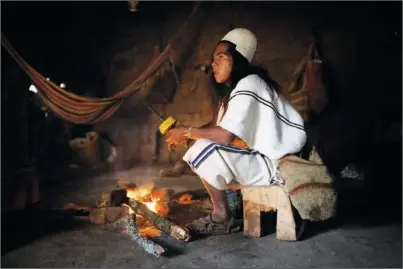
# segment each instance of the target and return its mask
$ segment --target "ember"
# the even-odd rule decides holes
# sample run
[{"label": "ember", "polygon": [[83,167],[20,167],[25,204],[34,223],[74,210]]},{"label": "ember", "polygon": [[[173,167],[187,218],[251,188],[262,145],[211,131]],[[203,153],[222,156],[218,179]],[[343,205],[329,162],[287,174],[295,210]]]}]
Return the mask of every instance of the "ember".
[{"label": "ember", "polygon": [[192,199],[192,195],[191,195],[187,193],[186,193],[182,195],[177,199],[177,203],[182,204],[189,204],[195,202]]},{"label": "ember", "polygon": [[[157,237],[161,236],[161,231],[159,230],[153,226],[147,226],[143,224],[144,225],[139,226],[139,232],[141,236],[149,238]],[[141,224],[140,222],[139,224]]]}]

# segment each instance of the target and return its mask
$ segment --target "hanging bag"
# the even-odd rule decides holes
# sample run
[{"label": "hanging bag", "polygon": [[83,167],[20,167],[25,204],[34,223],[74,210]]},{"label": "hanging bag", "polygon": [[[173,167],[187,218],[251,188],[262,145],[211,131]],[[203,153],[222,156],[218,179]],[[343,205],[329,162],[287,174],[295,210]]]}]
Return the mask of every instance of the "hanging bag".
[{"label": "hanging bag", "polygon": [[323,70],[323,63],[320,57],[314,42],[310,47],[308,53],[308,60],[305,71],[306,87],[308,91],[309,108],[311,112],[320,113],[324,110],[328,103],[328,96],[326,88],[324,83]]},{"label": "hanging bag", "polygon": [[328,96],[326,88],[324,84],[323,75],[323,63],[316,47],[315,43],[310,44],[310,45],[307,53],[300,62],[293,74],[293,79],[288,90],[289,101],[297,111],[301,115],[305,122],[309,122],[312,113],[321,113],[328,104]]}]

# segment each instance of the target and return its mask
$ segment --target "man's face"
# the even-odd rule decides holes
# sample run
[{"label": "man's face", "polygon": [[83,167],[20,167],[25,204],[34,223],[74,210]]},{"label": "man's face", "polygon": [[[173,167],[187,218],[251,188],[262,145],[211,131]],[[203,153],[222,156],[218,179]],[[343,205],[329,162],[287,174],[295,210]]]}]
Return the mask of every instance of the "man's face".
[{"label": "man's face", "polygon": [[217,45],[213,54],[212,66],[213,72],[214,77],[217,83],[227,83],[229,79],[232,68],[232,62],[233,64],[232,58],[233,57],[228,54],[228,47],[229,45],[225,43],[221,43]]}]

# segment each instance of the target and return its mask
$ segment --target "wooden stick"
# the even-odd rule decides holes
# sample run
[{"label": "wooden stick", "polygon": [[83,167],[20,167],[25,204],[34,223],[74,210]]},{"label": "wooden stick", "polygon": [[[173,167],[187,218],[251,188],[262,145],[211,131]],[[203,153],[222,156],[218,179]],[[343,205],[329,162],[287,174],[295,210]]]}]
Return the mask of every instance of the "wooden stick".
[{"label": "wooden stick", "polygon": [[161,256],[165,251],[165,248],[153,241],[147,238],[141,236],[136,223],[136,215],[133,214],[128,216],[121,218],[112,224],[114,226],[118,226],[123,225],[123,227],[127,229],[127,232],[131,239],[137,243],[148,253],[153,255],[157,257]]},{"label": "wooden stick", "polygon": [[180,241],[185,241],[185,242],[190,240],[190,232],[185,229],[175,224],[168,219],[163,216],[161,216],[152,211],[148,209],[146,205],[134,199],[129,199],[128,206],[137,214],[142,216],[158,229],[172,236],[176,239]]}]

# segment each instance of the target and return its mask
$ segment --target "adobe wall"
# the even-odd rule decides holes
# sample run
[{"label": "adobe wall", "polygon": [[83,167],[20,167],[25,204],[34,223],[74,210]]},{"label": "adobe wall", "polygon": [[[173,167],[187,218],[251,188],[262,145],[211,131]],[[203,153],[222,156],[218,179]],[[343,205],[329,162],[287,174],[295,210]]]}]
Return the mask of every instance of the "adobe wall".
[{"label": "adobe wall", "polygon": [[[203,23],[204,28],[200,34],[200,38],[180,77],[180,84],[171,104],[156,106],[164,116],[172,115],[183,123],[198,126],[208,122],[211,118],[211,89],[206,75],[202,72],[194,69],[195,65],[208,63],[215,44],[229,29],[232,23],[235,27],[244,27],[253,31],[258,39],[258,48],[256,53],[255,62],[266,66],[275,80],[286,90],[289,85],[294,69],[307,51],[308,43],[313,40],[312,30],[315,26],[321,35],[325,58],[328,68],[329,84],[332,106],[322,123],[319,133],[326,152],[330,161],[341,162],[348,155],[355,156],[358,136],[370,128],[365,121],[372,112],[374,117],[378,116],[376,111],[372,110],[361,112],[376,93],[372,89],[376,83],[375,78],[385,75],[384,68],[394,70],[399,67],[399,61],[385,63],[385,57],[401,59],[397,53],[389,49],[401,38],[394,35],[395,30],[381,13],[389,8],[380,9],[375,3],[311,3],[297,2],[293,4],[269,2],[228,2],[216,3],[210,2],[204,4],[208,15]],[[159,123],[159,119],[145,110],[140,113],[114,120],[107,128],[118,146],[122,159],[133,159],[142,163],[149,163],[153,160],[162,163],[172,162],[181,157],[183,150],[175,153],[168,153],[164,139],[160,138],[160,150],[158,159],[153,158],[157,143],[155,135]],[[109,92],[122,86],[144,69],[151,58],[153,47],[157,45],[156,36],[173,33],[186,17],[187,10],[179,10],[168,17],[161,31],[160,25],[151,26],[141,34],[144,40],[125,50],[117,51],[114,60],[120,62],[121,66],[112,64],[109,73]]]},{"label": "adobe wall", "polygon": [[[159,82],[153,89],[155,108],[165,116],[171,115],[185,124],[200,126],[211,120],[211,105],[212,91],[206,75],[194,66],[209,63],[214,45],[232,26],[249,28],[256,34],[258,41],[255,63],[265,64],[272,76],[285,90],[289,86],[294,69],[305,54],[312,37],[312,27],[317,28],[322,39],[331,99],[329,109],[324,113],[315,133],[321,140],[322,150],[328,161],[339,166],[348,161],[371,153],[370,143],[374,123],[401,120],[401,2],[395,2],[269,2],[203,2],[202,6],[206,14],[199,37],[192,46],[193,52],[178,71],[180,84],[177,90],[174,77],[168,76]],[[41,73],[59,83],[66,80],[69,90],[84,95],[109,96],[125,87],[137,77],[183,23],[191,8],[192,2],[140,2],[136,13],[127,12],[127,2],[117,2],[112,5],[107,2],[20,3],[14,2],[3,2],[3,31],[26,60]],[[131,166],[136,164],[169,163],[180,158],[185,149],[170,154],[162,137],[157,138],[158,118],[153,115],[133,97],[124,104],[112,118],[94,127],[98,130],[106,132],[117,146],[119,154],[118,165]],[[27,110],[29,79],[6,55],[2,60],[2,130],[2,156],[9,156],[1,162],[13,166],[27,158],[28,136],[28,114]],[[171,101],[165,105],[161,104],[164,96]]]}]

